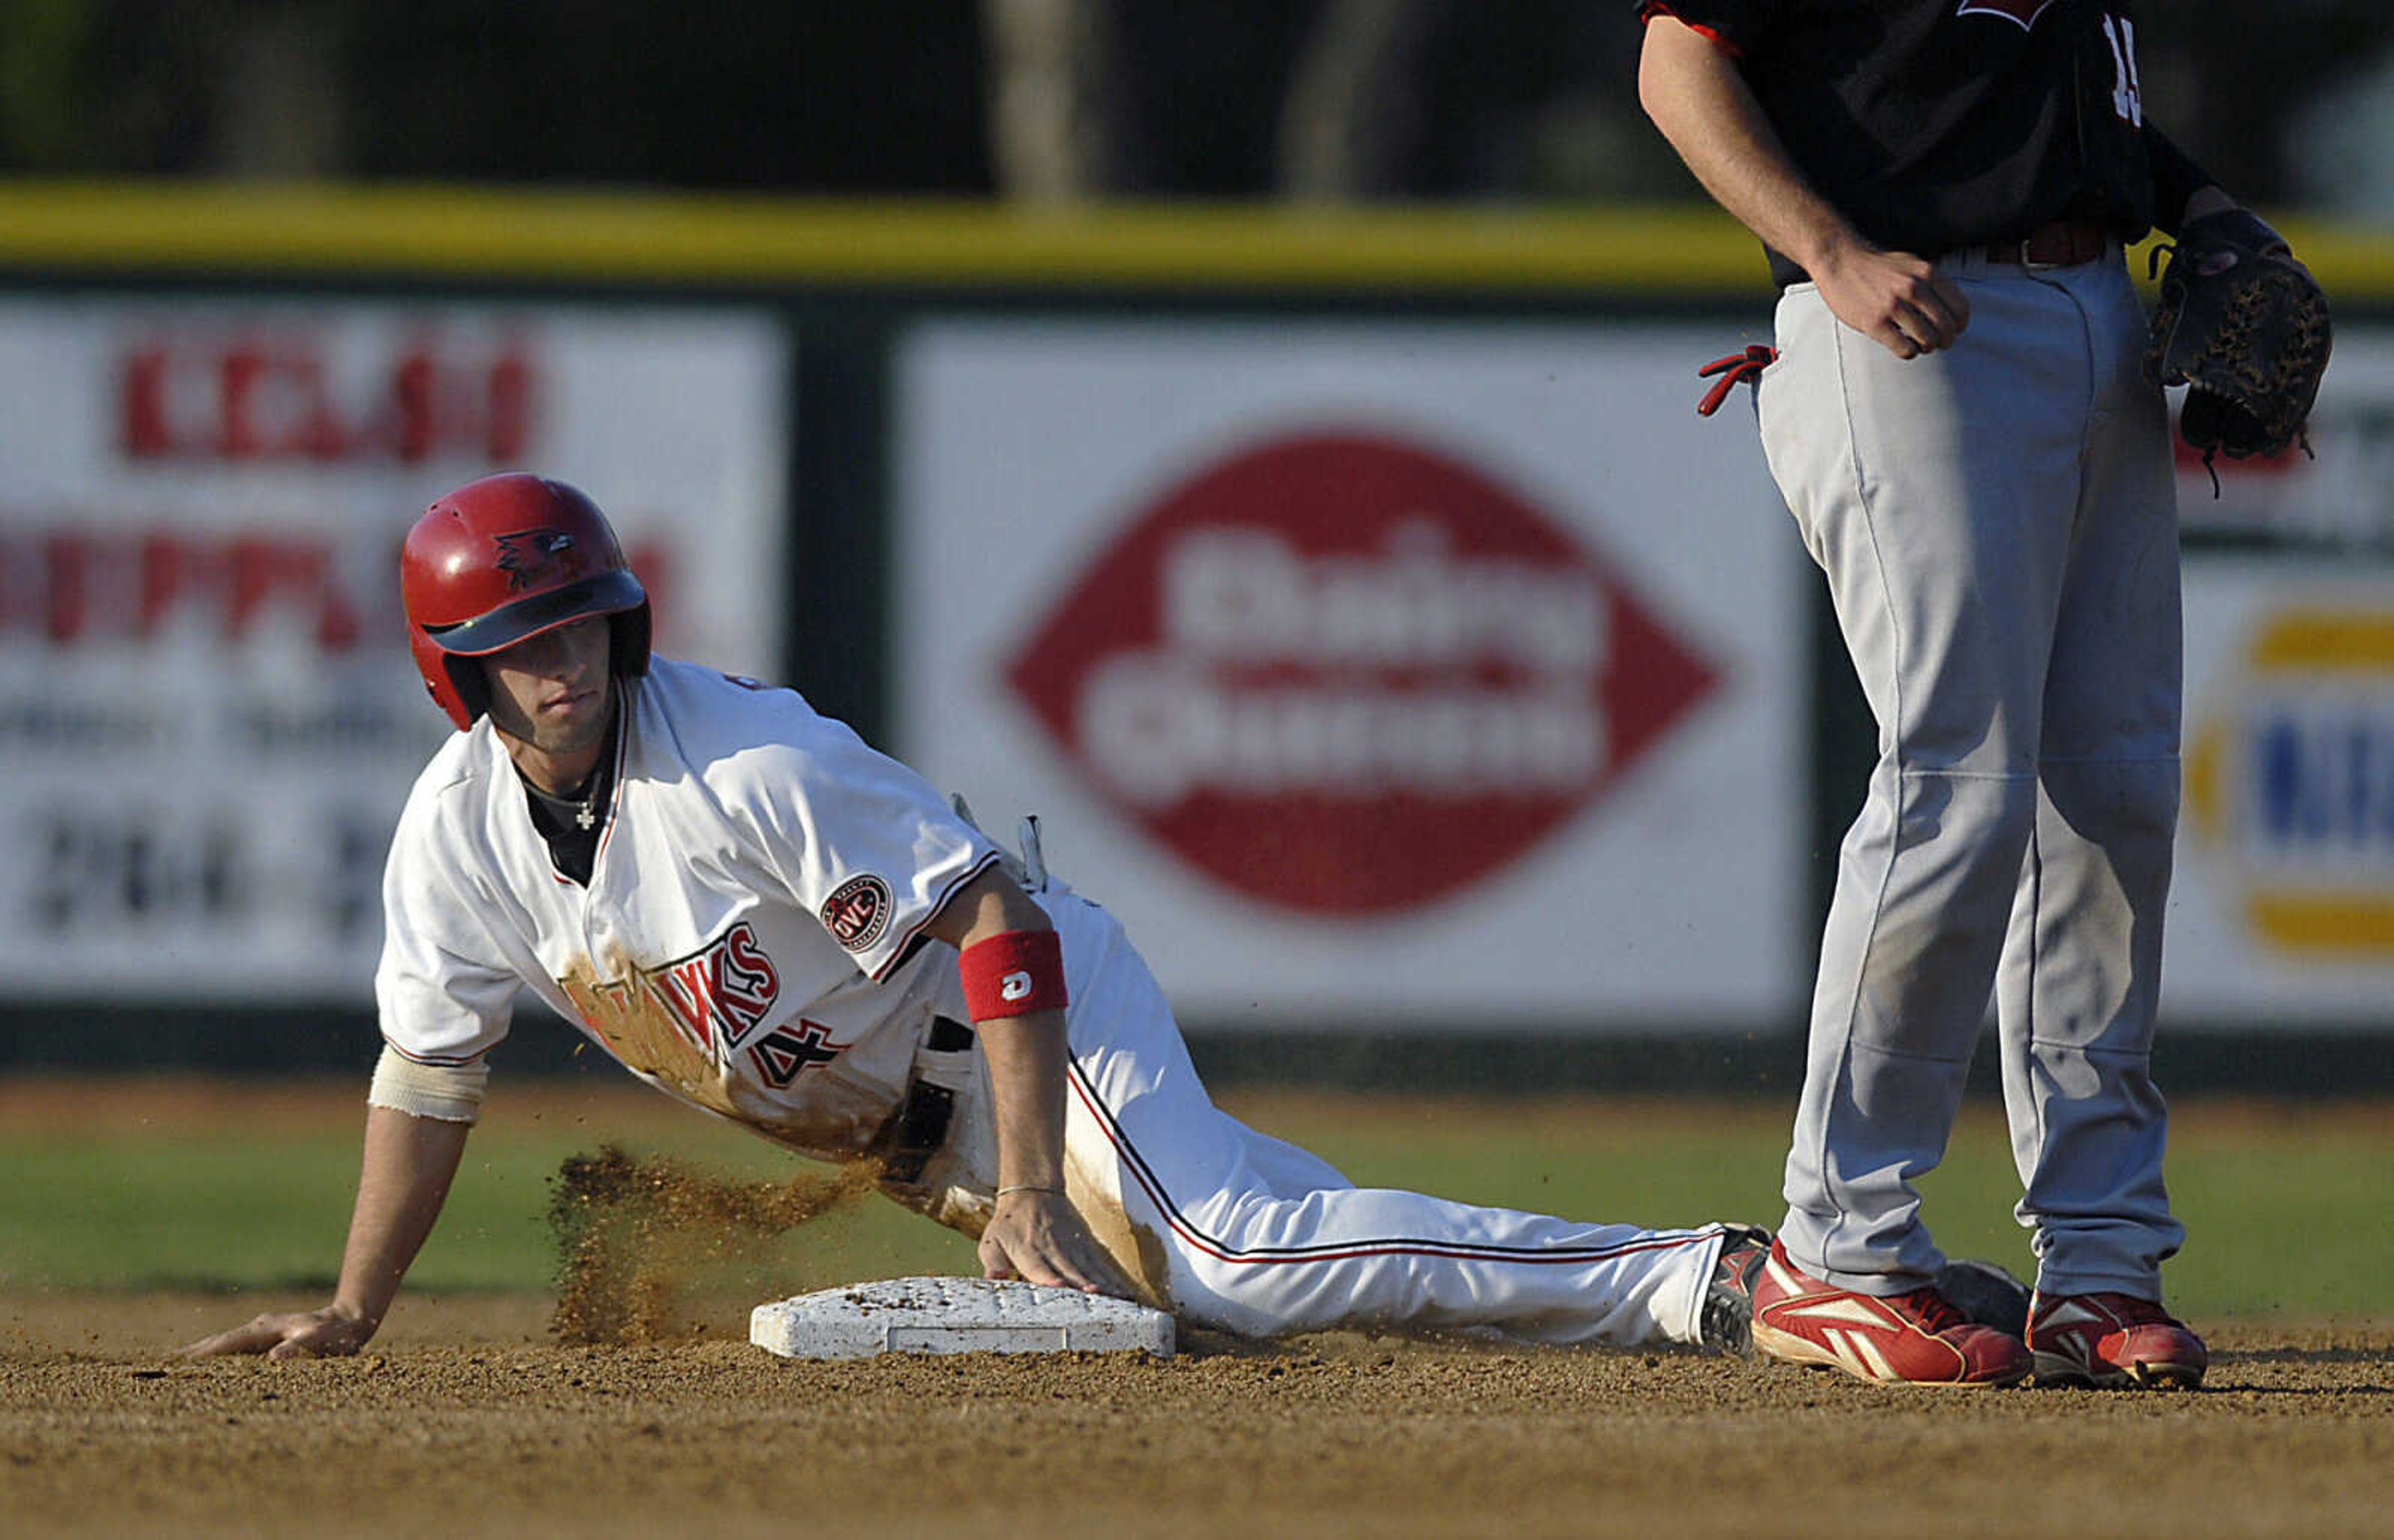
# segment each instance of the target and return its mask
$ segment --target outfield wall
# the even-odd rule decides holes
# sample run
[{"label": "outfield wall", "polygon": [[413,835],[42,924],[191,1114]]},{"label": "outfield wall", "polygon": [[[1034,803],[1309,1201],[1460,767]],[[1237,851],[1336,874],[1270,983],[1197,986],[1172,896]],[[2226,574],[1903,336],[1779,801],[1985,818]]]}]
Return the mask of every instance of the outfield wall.
[{"label": "outfield wall", "polygon": [[[581,483],[615,514],[658,600],[664,650],[793,682],[1006,826],[1036,810],[1057,868],[1125,915],[1194,1028],[1224,1041],[1552,1041],[1744,1046],[1776,1062],[1797,1039],[1827,861],[1866,769],[1871,735],[1740,398],[1702,420],[1696,365],[1768,336],[1768,296],[1751,243],[1708,214],[1302,213],[1151,208],[1072,214],[510,192],[14,185],[0,199],[0,1063],[299,1057],[364,1039],[379,849],[414,766],[444,730],[406,662],[388,571],[396,533],[429,496],[485,470],[532,467]],[[2394,239],[2295,225],[2293,232],[2339,302],[2339,351],[2315,420],[2316,460],[2181,468],[2189,572],[2189,789],[2166,1010],[2230,1043],[2394,1031]]]}]

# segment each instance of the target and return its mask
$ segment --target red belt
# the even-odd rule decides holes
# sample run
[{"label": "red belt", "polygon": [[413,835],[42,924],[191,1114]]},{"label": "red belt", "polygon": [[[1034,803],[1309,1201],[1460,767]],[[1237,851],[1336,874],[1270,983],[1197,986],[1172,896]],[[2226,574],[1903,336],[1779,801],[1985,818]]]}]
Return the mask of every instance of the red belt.
[{"label": "red belt", "polygon": [[2028,267],[2058,267],[2083,264],[2103,256],[2111,240],[2104,227],[2085,222],[2057,221],[2042,226],[2017,243],[1991,244],[1983,249],[1988,260]]}]

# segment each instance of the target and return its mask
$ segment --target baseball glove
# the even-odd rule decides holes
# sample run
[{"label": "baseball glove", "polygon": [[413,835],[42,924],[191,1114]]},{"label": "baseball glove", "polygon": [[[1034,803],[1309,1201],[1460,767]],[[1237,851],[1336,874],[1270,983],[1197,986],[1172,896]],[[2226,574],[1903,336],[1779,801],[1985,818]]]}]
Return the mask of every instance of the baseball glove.
[{"label": "baseball glove", "polygon": [[2180,415],[2179,433],[2210,462],[2216,454],[2236,458],[2277,455],[2296,442],[2310,453],[2304,429],[2331,351],[2331,325],[2325,295],[2273,230],[2253,215],[2238,208],[2190,221],[2170,251],[2145,361],[2146,375],[2157,385],[2190,387]]}]

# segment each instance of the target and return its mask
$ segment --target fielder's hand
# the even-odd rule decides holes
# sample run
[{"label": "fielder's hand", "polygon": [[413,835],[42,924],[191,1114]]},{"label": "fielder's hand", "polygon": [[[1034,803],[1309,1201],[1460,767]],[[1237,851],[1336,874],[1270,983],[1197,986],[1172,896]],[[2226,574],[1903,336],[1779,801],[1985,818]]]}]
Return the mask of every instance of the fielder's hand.
[{"label": "fielder's hand", "polygon": [[1959,286],[1925,257],[1857,244],[1838,249],[1809,272],[1824,303],[1841,322],[1905,360],[1953,346],[1966,329],[1970,315],[1968,300]]},{"label": "fielder's hand", "polygon": [[179,1349],[178,1356],[188,1358],[262,1353],[270,1359],[351,1356],[373,1336],[375,1325],[335,1306],[312,1311],[260,1314],[243,1325],[193,1342]]},{"label": "fielder's hand", "polygon": [[988,1279],[1022,1281],[1128,1299],[1137,1297],[1133,1288],[1062,1192],[1018,1190],[1001,1196],[979,1243],[979,1257]]}]

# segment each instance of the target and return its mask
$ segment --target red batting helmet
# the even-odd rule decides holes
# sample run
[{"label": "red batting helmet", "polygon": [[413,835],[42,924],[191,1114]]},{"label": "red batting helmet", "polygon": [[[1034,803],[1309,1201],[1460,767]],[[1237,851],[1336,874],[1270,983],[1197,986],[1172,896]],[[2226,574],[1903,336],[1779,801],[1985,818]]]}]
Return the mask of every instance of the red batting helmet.
[{"label": "red batting helmet", "polygon": [[602,513],[584,493],[565,483],[519,472],[476,480],[432,503],[408,533],[401,556],[401,594],[413,654],[431,695],[462,731],[485,711],[489,693],[477,659],[589,615],[610,615],[613,669],[619,678],[646,672],[652,629],[648,600]]}]

